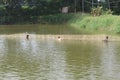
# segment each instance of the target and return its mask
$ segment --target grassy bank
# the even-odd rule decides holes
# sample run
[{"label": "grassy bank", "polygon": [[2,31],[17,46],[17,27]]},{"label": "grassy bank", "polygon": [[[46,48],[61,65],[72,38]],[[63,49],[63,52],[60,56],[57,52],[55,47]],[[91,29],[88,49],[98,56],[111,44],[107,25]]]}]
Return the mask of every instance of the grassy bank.
[{"label": "grassy bank", "polygon": [[101,15],[103,16],[93,17],[94,16],[85,17],[81,20],[82,19],[76,18],[76,21],[70,24],[72,25],[72,26],[79,30],[83,30],[90,33],[100,33],[115,34],[119,34],[120,32],[120,16],[110,15]]},{"label": "grassy bank", "polygon": [[77,13],[71,13],[63,14],[59,13],[61,14],[47,15],[43,16],[31,17],[28,21],[27,19],[18,21],[18,23],[16,21],[15,25],[16,23],[18,24],[49,24],[47,25],[52,24],[53,26],[53,24],[57,25],[55,24],[60,25],[58,24],[62,25],[66,25],[71,27],[77,30],[79,34],[79,32],[90,34],[98,34],[96,33],[101,34],[102,32],[102,34],[106,33],[104,34],[119,34],[120,32],[120,16],[112,15],[106,15],[98,16],[94,17],[89,14]]},{"label": "grassy bank", "polygon": [[65,24],[69,25],[73,27],[77,30],[90,34],[99,34],[103,33],[108,34],[119,34],[120,32],[120,16],[112,15],[106,15],[98,16],[94,17],[88,14],[77,13],[77,14],[72,13],[70,14],[60,14],[52,15],[44,16],[40,17],[38,22],[44,24],[42,23],[47,24]]}]

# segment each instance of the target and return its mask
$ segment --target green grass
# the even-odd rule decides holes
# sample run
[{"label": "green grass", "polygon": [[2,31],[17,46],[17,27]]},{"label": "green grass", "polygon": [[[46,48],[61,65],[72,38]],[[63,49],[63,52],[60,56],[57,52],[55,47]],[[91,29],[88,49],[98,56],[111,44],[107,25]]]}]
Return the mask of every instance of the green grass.
[{"label": "green grass", "polygon": [[103,33],[112,34],[116,34],[120,33],[120,16],[110,15],[101,15],[103,16],[93,17],[94,16],[85,17],[81,20],[82,19],[76,18],[76,22],[71,23],[71,25],[77,29],[87,31],[85,32],[94,33]]},{"label": "green grass", "polygon": [[70,13],[66,14],[58,14],[52,15],[42,16],[40,17],[38,22],[40,23],[49,24],[65,24],[69,25],[77,30],[77,31],[88,34],[119,34],[120,32],[120,16],[114,15],[106,15],[98,16],[94,17],[88,14],[76,13],[78,14],[73,13]]}]

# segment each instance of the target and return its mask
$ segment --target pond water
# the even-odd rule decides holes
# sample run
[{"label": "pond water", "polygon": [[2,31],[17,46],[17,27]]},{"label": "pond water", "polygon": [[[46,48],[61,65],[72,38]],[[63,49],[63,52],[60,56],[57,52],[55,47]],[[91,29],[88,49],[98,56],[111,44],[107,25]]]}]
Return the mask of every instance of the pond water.
[{"label": "pond water", "polygon": [[45,34],[43,35],[50,34],[82,34],[85,32],[81,31],[80,31],[72,27],[65,25],[45,25],[34,24],[30,25],[1,25],[0,28],[0,34],[12,34],[16,33],[14,34],[19,33],[25,33],[26,32],[31,33],[34,34],[32,33],[37,34]]},{"label": "pond water", "polygon": [[[0,80],[119,80],[120,78],[120,42],[110,42],[106,43],[98,41],[89,41],[69,40],[63,40],[59,41],[52,38],[43,38],[37,37],[35,33],[30,33],[33,34],[29,40],[27,40],[21,36],[17,36],[17,38],[11,38],[1,34],[0,39]],[[20,30],[14,28],[15,31],[20,33],[21,30],[22,33],[22,29],[19,31]],[[9,30],[11,31],[5,31],[9,33],[14,29]],[[24,29],[23,32],[25,31]]]}]

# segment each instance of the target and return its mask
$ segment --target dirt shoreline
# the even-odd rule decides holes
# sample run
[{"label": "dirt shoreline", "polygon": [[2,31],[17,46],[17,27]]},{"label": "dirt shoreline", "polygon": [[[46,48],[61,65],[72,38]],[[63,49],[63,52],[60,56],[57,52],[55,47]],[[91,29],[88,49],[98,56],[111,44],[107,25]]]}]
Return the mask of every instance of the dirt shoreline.
[{"label": "dirt shoreline", "polygon": [[[107,35],[101,34],[103,35],[48,35],[34,34],[29,34],[29,38],[32,39],[34,37],[35,38],[39,38],[44,39],[42,38],[46,39],[44,38],[49,39],[47,38],[51,39],[49,38],[54,39],[58,39],[58,37],[62,40],[85,40],[92,41],[90,40],[95,41],[101,41],[106,39],[106,36],[108,36],[108,40],[111,41],[120,41],[120,36]],[[0,38],[4,37],[9,38],[18,38],[18,37],[22,38],[26,38],[26,34],[12,34],[8,35],[0,35]]]}]

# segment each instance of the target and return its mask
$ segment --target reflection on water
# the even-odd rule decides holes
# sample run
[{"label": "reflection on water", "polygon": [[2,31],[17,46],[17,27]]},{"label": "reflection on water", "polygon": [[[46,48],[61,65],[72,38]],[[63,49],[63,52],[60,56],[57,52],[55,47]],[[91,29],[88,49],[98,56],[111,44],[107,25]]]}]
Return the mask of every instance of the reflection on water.
[{"label": "reflection on water", "polygon": [[[54,40],[50,39],[37,39],[34,34],[31,39],[29,41],[24,39],[25,38],[19,37],[19,39],[1,39],[1,45],[3,48],[1,47],[0,48],[1,50],[0,57],[3,57],[0,60],[2,59],[2,61],[0,61],[0,80],[17,80],[21,79],[28,80],[61,80],[62,77],[62,80],[66,80],[67,74],[65,72],[65,65],[66,67],[65,57],[64,52],[65,54],[64,48],[61,47],[62,45],[58,43]],[[8,49],[7,53],[6,51],[7,50],[3,49],[4,47]]]},{"label": "reflection on water", "polygon": [[118,71],[119,70],[118,65],[120,64],[116,64],[117,62],[117,58],[115,57],[119,55],[116,55],[117,51],[116,53],[117,49],[116,51],[117,47],[115,43],[109,43],[107,44],[106,44],[103,46],[101,58],[101,63],[103,72],[102,77],[103,75],[104,79],[112,80],[116,80],[120,79],[119,75],[120,77],[120,74],[115,71]]},{"label": "reflection on water", "polygon": [[1,53],[6,53],[5,50],[6,52],[5,48],[6,50],[5,45],[5,37],[3,36],[1,36],[0,41],[0,58],[2,58],[4,54]]},{"label": "reflection on water", "polygon": [[31,36],[29,40],[27,40],[23,37],[19,36],[16,38],[9,38],[4,35],[5,36],[0,36],[0,80],[119,80],[120,78],[120,58],[119,60],[120,55],[119,52],[120,52],[119,48],[120,46],[119,42],[110,42],[106,43],[102,42],[76,41],[71,40],[67,41],[58,41],[52,38],[43,38],[37,37],[33,34]]}]

